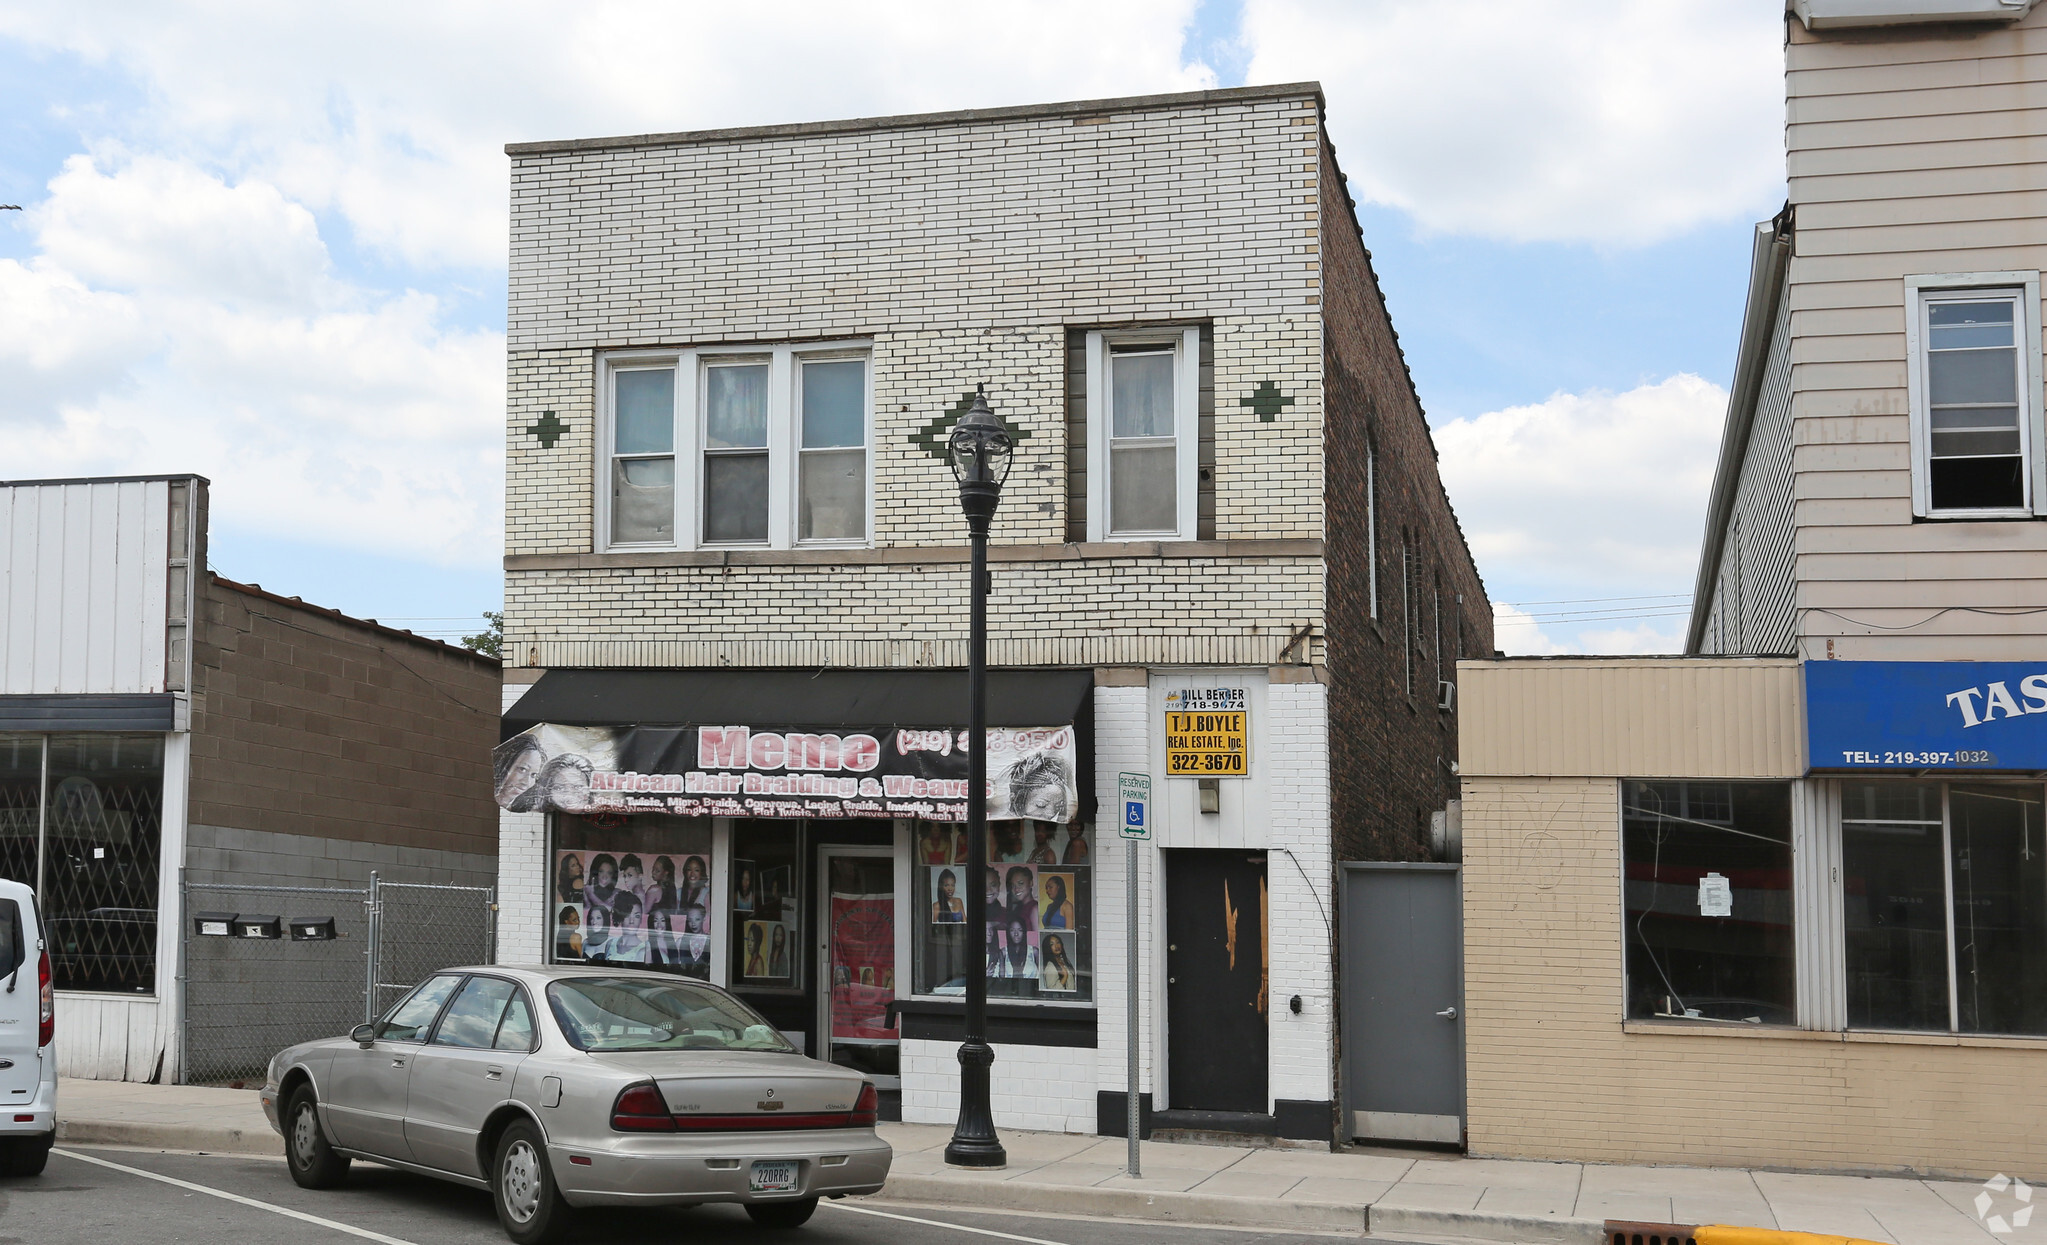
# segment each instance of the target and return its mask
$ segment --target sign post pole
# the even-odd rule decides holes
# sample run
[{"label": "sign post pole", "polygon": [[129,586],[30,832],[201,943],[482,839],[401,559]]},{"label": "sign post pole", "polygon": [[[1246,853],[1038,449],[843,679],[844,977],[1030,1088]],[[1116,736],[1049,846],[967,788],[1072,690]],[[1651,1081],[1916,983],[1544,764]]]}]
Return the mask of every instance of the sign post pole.
[{"label": "sign post pole", "polygon": [[1150,775],[1126,772],[1119,774],[1119,794],[1123,813],[1119,830],[1126,843],[1126,1125],[1128,1174],[1133,1178],[1140,1177],[1140,1108],[1139,1089],[1140,1067],[1140,960],[1139,879],[1140,842],[1151,838],[1148,814]]}]

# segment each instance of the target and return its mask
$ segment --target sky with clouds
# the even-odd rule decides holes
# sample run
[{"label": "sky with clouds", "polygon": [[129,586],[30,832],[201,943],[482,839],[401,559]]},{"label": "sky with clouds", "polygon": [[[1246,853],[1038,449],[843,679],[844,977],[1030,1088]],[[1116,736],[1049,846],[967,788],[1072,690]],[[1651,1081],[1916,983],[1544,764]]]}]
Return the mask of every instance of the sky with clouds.
[{"label": "sky with clouds", "polygon": [[500,599],[507,141],[745,125],[1316,79],[1325,86],[1335,144],[1436,438],[1447,486],[1501,615],[1507,652],[1671,651],[1679,642],[1745,290],[1751,225],[1783,200],[1779,5],[1702,0],[1471,0],[1024,0],[970,7],[923,0],[709,4],[428,0],[308,7],[241,0],[63,5],[0,0],[0,204],[0,291],[0,478],[195,470],[213,479],[213,563],[221,573],[349,611],[451,636]]}]

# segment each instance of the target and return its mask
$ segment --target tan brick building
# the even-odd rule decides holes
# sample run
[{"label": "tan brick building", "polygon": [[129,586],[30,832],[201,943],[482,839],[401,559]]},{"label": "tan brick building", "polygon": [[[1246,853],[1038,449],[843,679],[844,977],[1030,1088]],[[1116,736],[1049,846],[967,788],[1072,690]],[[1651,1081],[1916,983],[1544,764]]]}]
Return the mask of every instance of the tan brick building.
[{"label": "tan brick building", "polygon": [[[1346,855],[1422,856],[1428,819],[1453,793],[1454,709],[1438,709],[1458,655],[1491,652],[1490,610],[1436,475],[1432,447],[1328,144],[1319,87],[1298,85],[959,113],[513,146],[505,746],[500,752],[505,954],[666,964],[731,986],[819,1055],[867,1067],[905,1119],[950,1120],[965,957],[981,945],[1005,980],[993,992],[997,1121],[1073,1132],[1122,1127],[1126,928],[1140,925],[1143,1091],[1162,1126],[1217,1126],[1327,1140],[1335,1133],[1334,862]],[[892,794],[956,761],[909,754],[964,722],[967,531],[942,445],[978,384],[1020,443],[994,525],[991,725],[1060,736],[1043,765],[1072,775],[1050,815],[997,791],[996,910],[984,943],[949,925],[963,857],[945,801],[921,807]],[[1166,714],[1200,707],[1237,715],[1236,768],[1208,781],[1168,771]],[[1124,852],[1109,828],[1120,774],[1155,776],[1157,837],[1138,857],[1146,907],[1124,911]],[[743,723],[755,743],[744,791],[721,786],[710,762]],[[832,777],[854,738],[883,741],[882,785]],[[818,780],[790,778],[796,738],[832,740]],[[566,803],[535,792],[543,764],[572,789]],[[871,927],[858,946],[837,940],[850,912]]]}]

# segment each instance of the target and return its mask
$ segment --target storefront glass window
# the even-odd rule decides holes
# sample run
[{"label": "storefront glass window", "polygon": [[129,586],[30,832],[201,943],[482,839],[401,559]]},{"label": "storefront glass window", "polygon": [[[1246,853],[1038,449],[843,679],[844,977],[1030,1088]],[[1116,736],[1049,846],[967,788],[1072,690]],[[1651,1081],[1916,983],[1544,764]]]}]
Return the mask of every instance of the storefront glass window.
[{"label": "storefront glass window", "polygon": [[1757,1024],[1793,1024],[1796,1018],[1793,928],[1790,788],[1787,783],[1624,782],[1623,831],[1625,868],[1627,1011],[1629,1019],[1686,1019]]},{"label": "storefront glass window", "polygon": [[[1092,845],[1088,826],[1006,820],[989,827],[988,870],[982,880],[988,916],[978,949],[985,958],[990,998],[1025,998],[1048,1002],[1092,1002]],[[977,966],[975,945],[964,923],[967,847],[963,828],[941,823],[917,823],[914,863],[921,893],[915,919],[915,984],[918,995],[963,996],[967,973]]]},{"label": "storefront glass window", "polygon": [[1849,1025],[1858,1028],[1994,1034],[2047,1034],[2047,828],[2043,828],[2042,791],[2036,786],[1883,782],[1844,784],[1842,831]]},{"label": "storefront glass window", "polygon": [[801,990],[803,930],[801,823],[753,819],[735,819],[732,824],[731,908],[734,933],[729,981],[740,990]]},{"label": "storefront glass window", "polygon": [[711,821],[658,814],[599,814],[587,817],[555,814],[550,889],[554,962],[629,965],[704,979],[710,978],[710,940],[714,911],[709,881],[712,870]]},{"label": "storefront glass window", "polygon": [[1941,792],[1940,783],[1847,783],[1842,794],[1842,849],[1848,1024],[1857,1028],[1946,1031],[1950,1028]]}]

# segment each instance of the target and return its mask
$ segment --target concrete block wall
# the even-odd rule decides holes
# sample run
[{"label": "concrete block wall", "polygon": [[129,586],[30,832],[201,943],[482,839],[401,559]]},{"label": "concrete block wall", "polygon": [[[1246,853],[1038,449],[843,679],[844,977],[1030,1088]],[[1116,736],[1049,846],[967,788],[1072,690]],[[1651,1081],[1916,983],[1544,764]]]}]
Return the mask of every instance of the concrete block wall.
[{"label": "concrete block wall", "polygon": [[[188,924],[194,911],[334,918],[338,937],[333,941],[257,940],[176,936],[185,939],[185,1079],[196,1084],[258,1078],[271,1053],[296,1042],[341,1034],[363,1019],[368,921],[360,895],[235,891],[219,885],[365,889],[373,869],[382,881],[482,887],[495,885],[498,862],[490,855],[193,824],[188,829],[185,876]],[[451,953],[466,959],[481,944],[486,918],[477,899],[458,934],[447,926],[426,929],[406,920],[407,905],[387,905],[386,935],[394,948],[460,947]]]},{"label": "concrete block wall", "polygon": [[496,741],[500,666],[474,654],[210,576],[203,589],[196,652],[198,678],[192,698],[189,819],[194,824],[481,855],[495,851],[490,752]]},{"label": "concrete block wall", "polygon": [[[996,1059],[989,1073],[994,1120],[999,1128],[1071,1133],[1094,1133],[1097,1121],[1096,1091],[1091,1068],[1093,1052],[1083,1048],[993,1044]],[[902,1096],[903,1121],[907,1123],[951,1124],[958,1118],[958,1042],[905,1039],[900,1054],[904,1085]]]}]

